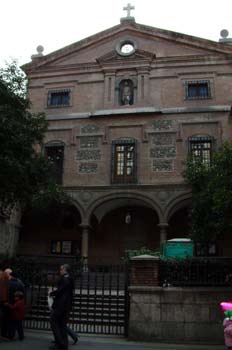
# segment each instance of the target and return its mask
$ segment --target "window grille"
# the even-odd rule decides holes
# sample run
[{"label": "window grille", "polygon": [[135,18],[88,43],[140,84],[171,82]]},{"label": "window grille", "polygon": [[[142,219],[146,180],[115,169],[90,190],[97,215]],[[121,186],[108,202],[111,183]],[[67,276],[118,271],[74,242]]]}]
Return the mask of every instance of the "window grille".
[{"label": "window grille", "polygon": [[188,143],[189,141],[189,152],[193,160],[198,161],[199,161],[204,164],[209,164],[211,163],[213,147],[213,138],[208,136],[194,136],[189,138]]},{"label": "window grille", "polygon": [[136,143],[134,139],[130,140],[117,140],[112,143],[112,183],[136,183],[137,179],[136,178]]},{"label": "window grille", "polygon": [[189,81],[185,83],[186,89],[186,99],[192,100],[197,99],[207,99],[211,98],[210,80],[200,80],[198,81]]},{"label": "window grille", "polygon": [[48,92],[48,96],[47,105],[50,107],[62,107],[69,106],[70,104],[70,96],[71,90],[69,89],[66,89],[62,90],[53,90]]}]

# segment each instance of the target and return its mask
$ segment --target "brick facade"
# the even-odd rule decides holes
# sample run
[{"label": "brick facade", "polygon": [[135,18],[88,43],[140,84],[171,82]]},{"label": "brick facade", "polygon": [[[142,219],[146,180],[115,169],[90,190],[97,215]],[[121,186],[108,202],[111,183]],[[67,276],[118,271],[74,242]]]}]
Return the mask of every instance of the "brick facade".
[{"label": "brick facade", "polygon": [[[185,184],[182,176],[189,147],[189,139],[196,136],[209,137],[215,150],[223,141],[231,139],[231,60],[232,46],[138,24],[132,19],[124,18],[119,25],[111,28],[45,56],[35,58],[23,68],[30,78],[29,94],[34,112],[44,111],[50,124],[44,142],[45,146],[60,144],[64,149],[62,182],[80,218],[76,234],[57,228],[57,237],[70,238],[80,246],[81,254],[92,262],[119,262],[124,249],[146,245],[158,249],[161,241],[174,236],[183,236],[188,234],[187,211],[191,203],[191,191]],[[133,181],[118,181],[114,177],[116,158],[114,144],[133,144]],[[27,243],[22,237],[19,252],[27,254],[27,247],[33,248],[32,230],[24,233]],[[53,230],[47,226],[42,228],[46,232],[47,240],[43,239],[41,243],[41,252],[48,253]],[[127,104],[122,104],[123,85],[131,84],[131,101]],[[133,46],[133,53],[129,54],[119,51],[129,44]],[[131,212],[132,221],[127,225],[122,217]],[[63,99],[63,105],[52,104],[58,97]],[[147,227],[141,213],[149,218]],[[110,247],[109,237],[113,237],[114,247]],[[85,234],[80,238],[83,224],[85,228]],[[145,240],[143,232],[150,232]],[[132,232],[137,232],[134,242]],[[197,91],[199,87],[202,91],[199,96]],[[137,223],[133,222],[135,216],[136,212]],[[224,254],[222,246],[219,254]],[[120,234],[127,231],[131,233]]]}]

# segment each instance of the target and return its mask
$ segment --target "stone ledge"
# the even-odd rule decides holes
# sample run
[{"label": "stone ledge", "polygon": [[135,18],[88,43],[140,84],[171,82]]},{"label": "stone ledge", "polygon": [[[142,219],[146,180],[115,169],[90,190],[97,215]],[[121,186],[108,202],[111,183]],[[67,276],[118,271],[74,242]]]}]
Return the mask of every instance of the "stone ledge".
[{"label": "stone ledge", "polygon": [[154,256],[146,254],[142,254],[144,255],[135,256],[130,259],[130,260],[137,261],[149,261],[160,260],[159,256]]},{"label": "stone ledge", "polygon": [[164,289],[163,287],[155,286],[140,286],[136,285],[138,286],[129,286],[128,288],[129,292],[138,293],[152,293],[157,292],[161,291],[160,292]]},{"label": "stone ledge", "polygon": [[218,106],[194,107],[177,107],[179,108],[173,107],[167,108],[145,107],[136,108],[136,107],[121,108],[113,109],[97,110],[93,112],[89,112],[73,113],[61,115],[47,115],[47,120],[59,120],[82,119],[87,119],[92,117],[105,116],[117,115],[134,114],[147,114],[151,113],[156,114],[173,114],[196,113],[219,112],[231,112],[231,105],[216,105]]},{"label": "stone ledge", "polygon": [[198,292],[196,293],[203,292],[209,292],[207,291],[218,293],[218,292],[231,293],[232,295],[232,287],[172,287],[168,287],[150,286],[129,286],[128,290],[137,293],[141,292],[146,293],[151,293],[159,291],[172,292],[179,292],[183,293]]}]

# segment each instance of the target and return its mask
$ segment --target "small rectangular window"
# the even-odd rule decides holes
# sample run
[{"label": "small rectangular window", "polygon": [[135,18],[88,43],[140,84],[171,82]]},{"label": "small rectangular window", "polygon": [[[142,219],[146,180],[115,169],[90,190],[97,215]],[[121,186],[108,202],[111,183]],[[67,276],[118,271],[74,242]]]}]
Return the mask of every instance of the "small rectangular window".
[{"label": "small rectangular window", "polygon": [[201,137],[193,137],[189,138],[189,152],[193,160],[198,161],[199,161],[204,164],[208,164],[210,165],[212,157],[213,139],[210,137],[205,136]]},{"label": "small rectangular window", "polygon": [[201,99],[207,99],[211,98],[210,81],[206,80],[201,80],[203,81],[190,81],[186,82],[186,99],[190,100]]},{"label": "small rectangular window", "polygon": [[50,91],[48,92],[48,96],[47,103],[48,107],[61,107],[70,106],[70,95],[71,91],[68,89],[64,90],[60,90]]}]

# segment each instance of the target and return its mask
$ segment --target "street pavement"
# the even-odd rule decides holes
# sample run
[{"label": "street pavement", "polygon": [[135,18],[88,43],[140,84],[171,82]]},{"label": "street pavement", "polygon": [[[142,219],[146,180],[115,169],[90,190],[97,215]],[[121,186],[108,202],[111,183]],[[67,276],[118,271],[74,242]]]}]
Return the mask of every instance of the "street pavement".
[{"label": "street pavement", "polygon": [[[87,335],[81,334],[79,340],[75,346],[70,343],[69,350],[225,350],[225,345],[211,345],[189,344],[150,343],[147,343],[127,341],[126,339],[119,337],[105,336],[91,335]],[[25,330],[25,337],[24,341],[15,340],[7,342],[7,341],[0,343],[0,349],[5,350],[37,350],[48,349],[53,344],[51,343],[52,337],[51,332],[33,331]]]}]

